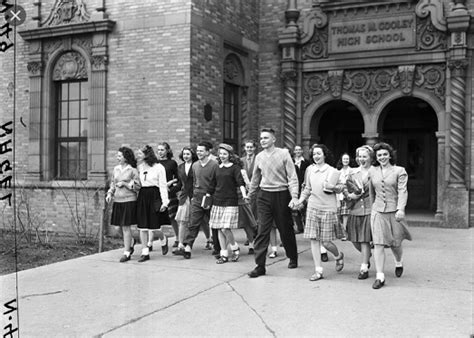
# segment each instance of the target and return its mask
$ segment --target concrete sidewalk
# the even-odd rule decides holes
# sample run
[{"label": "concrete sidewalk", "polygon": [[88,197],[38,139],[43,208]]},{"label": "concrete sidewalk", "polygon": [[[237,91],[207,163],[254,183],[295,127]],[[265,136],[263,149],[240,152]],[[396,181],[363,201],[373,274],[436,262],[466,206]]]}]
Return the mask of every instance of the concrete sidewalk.
[{"label": "concrete sidewalk", "polygon": [[[267,260],[267,275],[254,279],[247,278],[246,273],[254,267],[253,256],[247,256],[247,247],[241,246],[242,255],[240,262],[217,265],[209,251],[204,250],[204,237],[200,234],[191,260],[171,255],[162,256],[160,249],[152,252],[150,261],[137,263],[140,249],[138,244],[132,260],[126,263],[118,263],[122,250],[116,250],[41,267],[0,277],[2,304],[17,296],[20,337],[85,336],[123,337],[130,336],[256,336],[260,337],[319,336],[467,337],[473,333],[472,290],[473,230],[428,228],[411,228],[413,242],[405,242],[404,273],[402,278],[395,278],[392,252],[387,251],[386,286],[378,291],[371,288],[375,275],[373,266],[368,280],[358,281],[359,257],[350,242],[335,242],[345,254],[345,268],[341,274],[334,271],[334,257],[324,264],[325,279],[315,282],[307,280],[314,270],[308,241],[297,235],[299,253],[299,269],[289,270],[281,247],[279,258]],[[241,244],[244,240],[244,232],[238,229],[235,236]],[[16,325],[15,318],[9,321],[3,314],[2,327],[11,322]],[[14,289],[17,275],[18,296]]]}]

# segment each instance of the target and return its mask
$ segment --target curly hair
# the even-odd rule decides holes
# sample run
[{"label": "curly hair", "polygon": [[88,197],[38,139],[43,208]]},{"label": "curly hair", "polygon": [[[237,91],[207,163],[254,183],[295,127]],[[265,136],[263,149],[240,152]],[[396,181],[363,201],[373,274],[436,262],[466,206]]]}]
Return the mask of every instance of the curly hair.
[{"label": "curly hair", "polygon": [[342,162],[342,158],[345,154],[346,155],[349,157],[349,167],[353,168],[356,167],[356,163],[354,159],[347,153],[343,153],[339,158],[336,165],[336,169],[341,170],[343,166]]},{"label": "curly hair", "polygon": [[134,153],[130,148],[123,146],[118,149],[119,152],[121,152],[124,158],[126,163],[130,165],[134,168],[136,168],[137,164],[137,162]]},{"label": "curly hair", "polygon": [[325,163],[326,163],[332,166],[334,162],[334,157],[332,153],[328,148],[328,147],[323,144],[319,144],[315,143],[311,148],[310,155],[311,153],[311,161],[314,163],[313,155],[315,147],[316,148],[320,148],[323,152],[325,159]]},{"label": "curly hair", "polygon": [[158,160],[152,147],[148,145],[146,145],[140,150],[142,151],[144,155],[144,159],[143,160],[147,165],[151,167],[152,166],[156,163],[158,163]]},{"label": "curly hair", "polygon": [[389,152],[390,158],[389,160],[390,164],[395,165],[396,161],[396,152],[392,146],[387,143],[383,142],[378,142],[380,143],[375,144],[373,148],[373,149],[375,156],[374,166],[378,166],[380,165],[376,158],[377,151],[382,150],[386,150]]},{"label": "curly hair", "polygon": [[184,162],[183,156],[183,152],[186,150],[190,152],[191,153],[192,163],[196,162],[198,159],[198,158],[195,151],[189,146],[184,146],[186,147],[183,147],[179,155],[179,159]]},{"label": "curly hair", "polygon": [[160,144],[159,142],[157,146],[162,146],[164,147],[166,151],[166,155],[167,159],[172,159],[173,157],[173,153],[170,146],[167,142],[161,142]]},{"label": "curly hair", "polygon": [[[241,161],[239,157],[234,154],[235,153],[223,148],[219,148],[218,151],[223,150],[227,151],[229,154],[229,162],[230,162],[239,166],[242,167]],[[222,162],[219,156],[217,156],[217,160],[220,165]]]}]

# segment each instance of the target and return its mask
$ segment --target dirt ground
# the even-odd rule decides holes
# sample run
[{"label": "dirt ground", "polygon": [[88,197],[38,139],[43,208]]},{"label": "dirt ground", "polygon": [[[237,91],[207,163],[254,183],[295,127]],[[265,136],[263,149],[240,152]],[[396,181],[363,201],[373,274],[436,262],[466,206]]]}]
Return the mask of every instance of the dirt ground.
[{"label": "dirt ground", "polygon": [[[98,253],[99,243],[98,239],[84,244],[78,242],[76,238],[71,236],[57,236],[49,244],[35,243],[35,240],[27,241],[23,238],[21,239],[17,238],[11,233],[2,232],[0,240],[0,275],[11,273],[57,262],[88,255]],[[104,237],[103,251],[106,251],[123,247],[122,237]]]}]

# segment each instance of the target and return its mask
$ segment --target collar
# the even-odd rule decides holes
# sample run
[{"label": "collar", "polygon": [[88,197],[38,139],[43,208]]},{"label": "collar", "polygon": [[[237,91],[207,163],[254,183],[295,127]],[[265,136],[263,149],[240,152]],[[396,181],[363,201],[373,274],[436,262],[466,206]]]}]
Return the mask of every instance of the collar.
[{"label": "collar", "polygon": [[224,168],[222,167],[230,168],[233,164],[234,163],[230,162],[226,164],[222,163],[219,165],[219,168]]},{"label": "collar", "polygon": [[317,171],[324,172],[330,167],[326,162],[322,167],[319,167],[315,164],[313,164],[314,168],[313,166],[313,172],[319,172]]}]

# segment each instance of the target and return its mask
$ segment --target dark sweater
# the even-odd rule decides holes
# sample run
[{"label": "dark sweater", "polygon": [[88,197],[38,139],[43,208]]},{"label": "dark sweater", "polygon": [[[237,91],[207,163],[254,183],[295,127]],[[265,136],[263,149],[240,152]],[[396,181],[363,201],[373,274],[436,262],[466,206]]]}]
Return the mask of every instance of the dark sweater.
[{"label": "dark sweater", "polygon": [[[174,179],[178,179],[179,181],[178,172],[178,167],[177,162],[171,159],[167,159],[165,160],[158,160],[158,163],[162,164],[164,166],[166,173],[166,181],[168,182]],[[179,191],[179,188],[177,183],[176,183],[169,187],[169,197],[171,198],[176,196],[177,191]]]},{"label": "dark sweater", "polygon": [[241,172],[240,166],[234,164],[230,167],[218,167],[216,173],[216,187],[215,192],[213,198],[213,204],[217,206],[238,206],[238,198],[237,189],[241,186],[245,186],[245,184]]},{"label": "dark sweater", "polygon": [[215,181],[215,177],[217,167],[218,169],[218,164],[215,160],[210,159],[203,168],[200,161],[195,162],[192,167],[193,175],[193,179],[194,195],[207,193],[211,195],[213,194],[216,186]]}]

